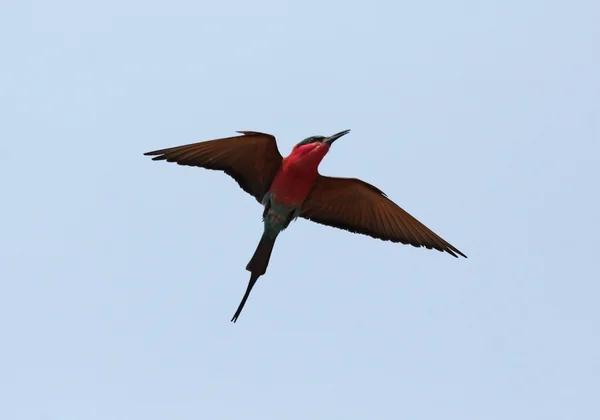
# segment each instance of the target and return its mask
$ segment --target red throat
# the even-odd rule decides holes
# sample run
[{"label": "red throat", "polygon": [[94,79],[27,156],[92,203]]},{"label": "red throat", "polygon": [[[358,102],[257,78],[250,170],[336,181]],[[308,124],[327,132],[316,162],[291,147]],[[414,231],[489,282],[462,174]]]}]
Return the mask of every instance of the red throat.
[{"label": "red throat", "polygon": [[296,147],[284,161],[286,161],[293,166],[300,170],[317,170],[320,163],[329,150],[330,146],[324,143],[311,143],[297,147]]},{"label": "red throat", "polygon": [[320,163],[329,150],[330,145],[322,143],[312,143],[296,147],[289,156],[284,159],[280,170],[274,179],[270,190],[278,203],[291,206],[299,206],[303,203],[313,186],[318,174],[318,167]]}]

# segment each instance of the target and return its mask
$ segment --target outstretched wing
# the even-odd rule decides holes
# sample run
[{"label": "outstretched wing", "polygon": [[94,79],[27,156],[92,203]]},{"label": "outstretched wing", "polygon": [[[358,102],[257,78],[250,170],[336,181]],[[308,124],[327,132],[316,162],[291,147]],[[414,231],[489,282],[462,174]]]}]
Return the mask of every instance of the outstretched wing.
[{"label": "outstretched wing", "polygon": [[313,188],[303,205],[300,216],[309,220],[325,225],[347,230],[351,232],[363,234],[382,240],[395,242],[444,251],[456,257],[458,254],[466,258],[464,254],[436,234],[392,201],[379,189],[363,181],[353,178],[340,178],[328,177],[319,175]]},{"label": "outstretched wing", "polygon": [[242,189],[253,196],[260,202],[270,187],[272,181],[281,165],[282,157],[277,147],[275,137],[269,134],[250,131],[237,131],[243,135],[212,140],[148,152],[143,155],[154,156],[153,160],[164,160],[187,166],[195,166],[213,170],[220,170],[234,178]]}]

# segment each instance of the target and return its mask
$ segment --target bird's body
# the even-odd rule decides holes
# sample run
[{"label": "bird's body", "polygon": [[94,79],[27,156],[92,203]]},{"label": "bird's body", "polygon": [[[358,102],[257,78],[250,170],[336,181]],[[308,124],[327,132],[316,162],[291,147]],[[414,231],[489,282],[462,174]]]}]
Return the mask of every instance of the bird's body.
[{"label": "bird's body", "polygon": [[254,285],[259,277],[265,273],[277,236],[298,216],[326,225],[335,227],[385,240],[445,251],[456,257],[464,254],[434,233],[386,197],[378,188],[357,179],[324,177],[318,173],[318,166],[328,152],[332,143],[350,131],[346,130],[329,137],[312,136],[297,144],[287,158],[281,158],[274,137],[268,134],[255,132],[241,132],[243,136],[230,137],[145,153],[154,156],[153,160],[165,160],[183,165],[196,166],[224,171],[235,179],[243,190],[252,195],[264,206],[263,217],[264,231],[256,250],[246,268],[251,274],[247,290],[232,320],[237,320]]}]

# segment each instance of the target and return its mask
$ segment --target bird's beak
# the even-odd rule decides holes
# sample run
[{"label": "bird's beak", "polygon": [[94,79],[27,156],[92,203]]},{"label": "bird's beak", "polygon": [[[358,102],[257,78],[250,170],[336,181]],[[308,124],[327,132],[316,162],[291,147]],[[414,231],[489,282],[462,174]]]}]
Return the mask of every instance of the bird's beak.
[{"label": "bird's beak", "polygon": [[326,138],[321,141],[324,143],[330,145],[338,139],[343,136],[349,133],[351,131],[349,130],[345,130]]}]

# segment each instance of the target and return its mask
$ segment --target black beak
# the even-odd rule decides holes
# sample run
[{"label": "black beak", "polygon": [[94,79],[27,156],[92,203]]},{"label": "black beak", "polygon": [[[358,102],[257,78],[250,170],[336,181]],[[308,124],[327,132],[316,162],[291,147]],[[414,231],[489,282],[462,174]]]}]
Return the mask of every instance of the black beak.
[{"label": "black beak", "polygon": [[351,131],[349,130],[345,130],[326,138],[322,140],[322,142],[330,145],[338,139],[343,136],[349,133]]}]

